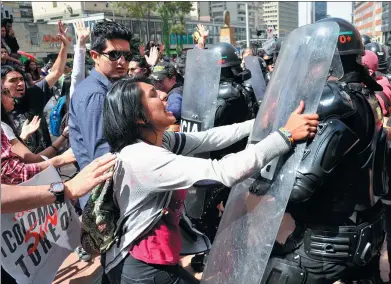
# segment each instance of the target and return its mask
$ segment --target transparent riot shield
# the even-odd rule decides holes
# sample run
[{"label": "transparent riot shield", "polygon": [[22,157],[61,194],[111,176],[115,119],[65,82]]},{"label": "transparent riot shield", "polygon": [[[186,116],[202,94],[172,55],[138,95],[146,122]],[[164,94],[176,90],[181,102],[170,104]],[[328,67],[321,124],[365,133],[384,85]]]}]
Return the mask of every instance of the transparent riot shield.
[{"label": "transparent riot shield", "polygon": [[266,84],[265,82],[263,73],[260,65],[259,58],[256,56],[248,56],[244,58],[245,62],[246,69],[248,69],[251,73],[251,84],[258,102],[262,102],[266,88]]},{"label": "transparent riot shield", "polygon": [[[208,130],[214,126],[217,99],[221,69],[220,63],[222,54],[216,51],[206,50],[194,49],[187,52],[186,71],[186,77],[184,87],[182,103],[181,126],[181,132],[196,132]],[[188,190],[187,197],[185,201],[185,209],[188,216],[194,218],[200,218],[202,214],[204,206],[205,194],[207,189],[202,186],[194,186]],[[204,158],[209,158],[208,153],[204,153],[200,156]]]},{"label": "transparent riot shield", "polygon": [[[221,70],[221,53],[215,51],[194,49],[187,52],[186,71],[186,77],[184,87],[182,102],[181,127],[181,132],[196,132],[208,130],[214,126],[217,99]],[[205,205],[206,191],[210,190],[207,185],[200,183],[188,189],[184,205],[184,210],[181,222],[182,247],[181,254],[193,254],[203,252],[210,248],[210,243],[207,237],[193,227],[189,217],[195,219],[200,219],[202,215]],[[205,158],[209,158],[209,153],[201,153],[198,157]]]},{"label": "transparent riot shield", "polygon": [[[219,284],[260,284],[262,279],[295,179],[295,174],[304,153],[305,143],[297,145],[294,152],[276,159],[272,161],[258,173],[235,186],[231,191],[216,238],[213,244],[203,276],[202,283]],[[330,69],[334,73],[342,68],[331,67],[333,59],[339,33],[339,28],[336,23],[328,22],[303,26],[291,32],[281,49],[271,80],[266,90],[264,99],[254,125],[251,143],[255,143],[263,139],[285,124],[292,111],[299,105],[300,99],[305,101],[305,113],[314,113],[317,109],[325,82],[330,75]],[[249,194],[250,187],[256,188],[264,194],[257,195]],[[335,74],[336,78],[341,75]]]},{"label": "transparent riot shield", "polygon": [[182,103],[181,128],[181,132],[195,132],[207,130],[213,127],[216,109],[216,104],[221,70],[221,66],[219,63],[221,60],[221,54],[217,51],[195,49],[187,51],[186,70],[186,77],[184,87]]}]

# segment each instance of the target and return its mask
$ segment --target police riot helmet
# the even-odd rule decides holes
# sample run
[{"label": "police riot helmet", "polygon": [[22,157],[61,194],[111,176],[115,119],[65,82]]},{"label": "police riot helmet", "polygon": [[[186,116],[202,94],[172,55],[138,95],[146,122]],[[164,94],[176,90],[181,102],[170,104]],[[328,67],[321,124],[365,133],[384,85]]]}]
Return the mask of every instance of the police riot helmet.
[{"label": "police riot helmet", "polygon": [[217,51],[221,53],[221,59],[220,63],[222,68],[226,67],[230,67],[238,65],[242,64],[241,63],[241,61],[238,55],[238,51],[237,50],[232,44],[224,42],[219,42],[209,47],[209,50],[212,50]]},{"label": "police riot helmet", "polygon": [[386,58],[386,54],[384,49],[382,45],[376,42],[372,42],[364,46],[366,50],[370,50],[373,52],[377,55],[379,67],[377,71],[384,72],[387,70],[388,64]]},{"label": "police riot helmet", "polygon": [[372,40],[370,36],[366,35],[362,35],[362,41],[364,45],[364,46],[368,44],[369,42],[370,44]]},{"label": "police riot helmet", "polygon": [[365,51],[361,36],[358,30],[349,22],[345,20],[340,18],[331,17],[327,18],[317,21],[320,22],[334,22],[338,24],[340,28],[337,47],[340,55],[364,55]]}]

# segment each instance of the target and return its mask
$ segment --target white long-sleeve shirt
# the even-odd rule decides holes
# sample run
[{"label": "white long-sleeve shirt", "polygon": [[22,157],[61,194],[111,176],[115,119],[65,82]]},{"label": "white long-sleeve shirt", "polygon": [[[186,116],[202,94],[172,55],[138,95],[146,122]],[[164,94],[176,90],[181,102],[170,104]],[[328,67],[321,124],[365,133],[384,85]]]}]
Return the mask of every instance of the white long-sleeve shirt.
[{"label": "white long-sleeve shirt", "polygon": [[260,170],[275,157],[285,154],[290,150],[290,146],[279,133],[273,133],[255,145],[251,145],[241,152],[228,155],[220,160],[203,159],[188,156],[194,154],[222,149],[248,136],[253,128],[254,120],[243,123],[213,128],[205,132],[193,133],[182,133],[166,132],[163,138],[163,147],[158,147],[141,141],[126,147],[118,154],[119,164],[114,177],[114,191],[115,199],[120,209],[120,216],[127,216],[120,243],[113,246],[106,254],[106,272],[113,268],[127,255],[129,245],[142,235],[149,231],[160,219],[162,215],[162,210],[168,206],[173,190],[188,189],[195,183],[204,180],[214,180],[230,187]]},{"label": "white long-sleeve shirt", "polygon": [[85,64],[86,48],[81,48],[78,44],[74,46],[74,55],[72,72],[71,76],[70,97],[71,98],[75,89],[75,88],[81,81],[85,79]]}]

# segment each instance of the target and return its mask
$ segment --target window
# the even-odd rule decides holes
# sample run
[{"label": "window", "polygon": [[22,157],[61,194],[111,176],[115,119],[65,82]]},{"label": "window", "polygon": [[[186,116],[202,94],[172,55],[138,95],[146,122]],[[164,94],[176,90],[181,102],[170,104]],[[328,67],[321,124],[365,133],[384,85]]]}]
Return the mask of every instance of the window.
[{"label": "window", "polygon": [[53,8],[57,8],[57,3],[58,2],[54,1],[52,3]]},{"label": "window", "polygon": [[9,12],[7,11],[5,11],[5,15],[7,19],[9,16]]},{"label": "window", "polygon": [[30,37],[31,43],[33,45],[39,45],[39,39],[38,26],[35,24],[30,24],[29,26],[28,24],[28,29]]}]

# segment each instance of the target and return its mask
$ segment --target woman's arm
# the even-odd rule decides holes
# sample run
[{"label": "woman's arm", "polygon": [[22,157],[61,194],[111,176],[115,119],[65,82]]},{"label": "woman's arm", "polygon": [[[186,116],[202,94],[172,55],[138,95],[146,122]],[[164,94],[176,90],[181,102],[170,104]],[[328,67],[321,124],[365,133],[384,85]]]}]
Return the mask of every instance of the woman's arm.
[{"label": "woman's arm", "polygon": [[14,153],[19,156],[24,163],[37,163],[43,161],[43,160],[41,156],[45,156],[46,157],[51,158],[55,157],[58,153],[57,154],[57,150],[61,148],[64,143],[67,139],[65,135],[63,133],[52,145],[54,146],[50,146],[45,149],[39,153],[37,154],[32,153],[24,144],[20,142],[17,138],[10,140],[10,144],[12,145],[11,150]]},{"label": "woman's arm", "polygon": [[180,133],[166,132],[163,139],[164,147],[176,154],[185,155],[189,155],[223,149],[249,136],[253,128],[254,122],[256,120],[250,120],[242,123],[212,128],[206,131],[195,133]]},{"label": "woman's arm", "polygon": [[[124,161],[125,175],[133,176],[135,179],[147,184],[148,190],[159,191],[164,191],[182,189],[187,189],[197,182],[205,180],[212,180],[223,184],[228,187],[232,187],[235,184],[259,171],[273,159],[290,151],[291,147],[279,132],[270,135],[263,140],[254,145],[250,145],[244,150],[235,154],[228,155],[220,160],[216,160],[188,157],[175,154],[167,150],[160,148],[151,148],[144,143],[126,148],[119,155],[120,159]],[[143,147],[149,147],[147,150]],[[130,167],[126,167],[129,163]]]},{"label": "woman's arm", "polygon": [[74,56],[73,67],[71,76],[70,97],[72,97],[74,91],[76,86],[85,78],[85,63],[86,49],[76,45],[74,48],[74,52],[75,52]]},{"label": "woman's arm", "polygon": [[90,33],[90,27],[86,28],[83,21],[80,21],[75,24],[75,28],[77,37],[77,44],[74,48],[74,59],[73,68],[71,76],[70,97],[72,97],[75,88],[85,77],[85,66],[86,46],[86,42],[89,37]]},{"label": "woman's arm", "polygon": [[[50,187],[49,185],[35,186],[15,186],[3,184],[1,191],[1,213],[12,213],[37,208],[46,205],[51,204],[55,202],[55,196],[48,191]],[[75,199],[85,195],[97,185],[112,176],[112,172],[104,173],[116,163],[115,156],[116,155],[108,154],[97,159],[86,167],[76,176],[71,180],[64,183],[65,187],[64,192],[66,199]]]}]

